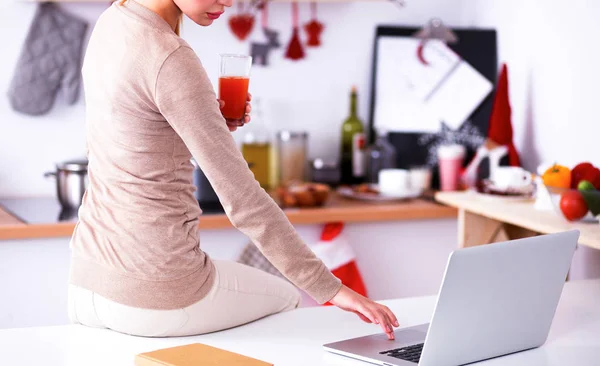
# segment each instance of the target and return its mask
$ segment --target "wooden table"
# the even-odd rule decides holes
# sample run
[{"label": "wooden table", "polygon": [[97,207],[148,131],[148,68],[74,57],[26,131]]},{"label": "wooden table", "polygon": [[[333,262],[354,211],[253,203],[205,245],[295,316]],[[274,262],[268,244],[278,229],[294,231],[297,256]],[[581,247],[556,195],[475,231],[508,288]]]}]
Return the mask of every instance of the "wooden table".
[{"label": "wooden table", "polygon": [[[284,210],[292,224],[298,225],[305,224],[315,224],[340,221],[347,223],[394,221],[452,218],[456,218],[458,210],[431,201],[418,199],[404,202],[373,203],[346,199],[334,194],[325,206],[316,208],[297,208]],[[67,237],[72,234],[75,223],[73,222],[38,224],[27,224],[6,212],[0,207],[0,240],[34,238]],[[233,227],[226,215],[222,214],[201,215],[199,225],[200,229],[225,229]]]},{"label": "wooden table", "polygon": [[600,224],[596,223],[569,222],[554,211],[541,211],[534,208],[533,200],[521,201],[510,201],[499,198],[485,198],[474,192],[468,192],[438,192],[435,196],[437,201],[458,209],[459,241],[459,247],[466,247],[543,234],[547,234],[576,229],[580,231],[580,237],[579,244],[591,247],[600,250]]}]

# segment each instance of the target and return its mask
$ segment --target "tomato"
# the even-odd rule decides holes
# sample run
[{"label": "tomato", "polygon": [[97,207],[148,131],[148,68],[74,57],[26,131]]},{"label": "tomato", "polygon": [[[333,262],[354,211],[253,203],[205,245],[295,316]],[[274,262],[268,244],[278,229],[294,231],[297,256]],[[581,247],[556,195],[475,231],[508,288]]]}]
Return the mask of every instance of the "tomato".
[{"label": "tomato", "polygon": [[561,194],[560,204],[560,208],[566,219],[570,221],[575,221],[580,219],[587,215],[588,209],[586,202],[581,192],[577,191],[568,191]]}]

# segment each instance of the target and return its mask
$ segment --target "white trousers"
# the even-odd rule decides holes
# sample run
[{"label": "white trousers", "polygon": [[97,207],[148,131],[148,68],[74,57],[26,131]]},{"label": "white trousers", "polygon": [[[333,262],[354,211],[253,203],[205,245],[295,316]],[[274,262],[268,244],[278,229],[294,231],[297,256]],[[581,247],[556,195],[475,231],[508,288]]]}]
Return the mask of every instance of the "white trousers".
[{"label": "white trousers", "polygon": [[214,285],[206,296],[196,303],[184,308],[172,310],[161,310],[145,309],[128,306],[109,300],[93,292],[73,285],[69,285],[68,305],[70,322],[98,328],[106,328],[126,334],[149,337],[163,337],[197,335],[232,328],[276,313],[293,309],[299,306],[301,298],[299,292],[294,285],[282,279],[255,268],[234,262],[213,260],[216,270]]}]

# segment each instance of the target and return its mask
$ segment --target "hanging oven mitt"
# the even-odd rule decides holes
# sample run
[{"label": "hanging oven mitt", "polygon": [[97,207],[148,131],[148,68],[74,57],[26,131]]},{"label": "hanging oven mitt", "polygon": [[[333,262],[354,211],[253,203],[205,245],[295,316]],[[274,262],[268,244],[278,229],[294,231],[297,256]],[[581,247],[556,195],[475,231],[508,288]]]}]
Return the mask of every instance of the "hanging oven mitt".
[{"label": "hanging oven mitt", "polygon": [[39,4],[21,52],[14,75],[9,88],[8,95],[12,107],[15,111],[35,116],[47,113],[52,107],[59,89],[63,91],[69,104],[73,104],[77,101],[79,90],[83,42],[88,26],[87,22],[61,10],[58,5],[50,3]]}]

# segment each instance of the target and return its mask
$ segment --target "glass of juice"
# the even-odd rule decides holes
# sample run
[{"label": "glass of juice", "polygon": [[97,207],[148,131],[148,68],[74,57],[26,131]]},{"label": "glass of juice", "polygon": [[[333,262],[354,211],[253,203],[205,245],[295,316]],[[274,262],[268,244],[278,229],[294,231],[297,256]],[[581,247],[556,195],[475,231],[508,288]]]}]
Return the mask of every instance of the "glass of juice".
[{"label": "glass of juice", "polygon": [[225,104],[221,110],[223,115],[226,119],[236,120],[240,121],[239,125],[243,125],[243,119],[245,114],[248,92],[250,72],[252,61],[252,56],[234,54],[221,54],[221,67],[219,81],[219,99],[223,100]]}]

